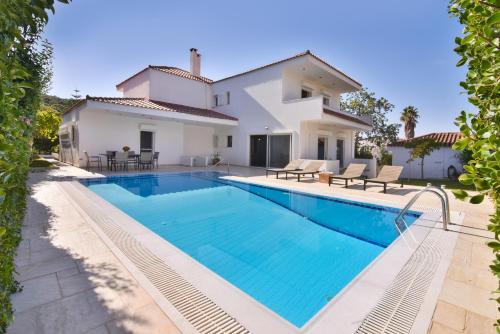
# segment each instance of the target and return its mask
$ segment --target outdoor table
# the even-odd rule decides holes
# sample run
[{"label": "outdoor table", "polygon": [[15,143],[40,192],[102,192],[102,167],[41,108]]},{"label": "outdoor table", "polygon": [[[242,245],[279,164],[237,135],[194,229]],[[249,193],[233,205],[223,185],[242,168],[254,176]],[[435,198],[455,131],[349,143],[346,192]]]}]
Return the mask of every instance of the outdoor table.
[{"label": "outdoor table", "polygon": [[114,152],[109,154],[107,153],[101,153],[98,155],[105,156],[107,159],[107,169],[110,170],[111,170],[111,163],[113,159],[116,152],[115,150]]}]

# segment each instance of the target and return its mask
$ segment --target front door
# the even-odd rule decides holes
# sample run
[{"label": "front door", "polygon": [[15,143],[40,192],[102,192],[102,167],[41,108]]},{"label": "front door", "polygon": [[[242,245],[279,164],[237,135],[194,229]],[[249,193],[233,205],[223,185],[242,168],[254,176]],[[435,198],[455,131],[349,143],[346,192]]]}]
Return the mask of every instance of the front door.
[{"label": "front door", "polygon": [[258,167],[266,167],[267,153],[267,135],[250,135],[250,165]]},{"label": "front door", "polygon": [[140,134],[140,152],[153,152],[153,132],[147,131],[141,131]]},{"label": "front door", "polygon": [[337,150],[336,157],[338,161],[339,159],[339,164],[340,168],[343,168],[344,166],[344,140],[342,139],[337,139]]},{"label": "front door", "polygon": [[327,155],[328,139],[325,137],[318,137],[318,155],[317,159],[320,160],[325,160],[327,159]]}]

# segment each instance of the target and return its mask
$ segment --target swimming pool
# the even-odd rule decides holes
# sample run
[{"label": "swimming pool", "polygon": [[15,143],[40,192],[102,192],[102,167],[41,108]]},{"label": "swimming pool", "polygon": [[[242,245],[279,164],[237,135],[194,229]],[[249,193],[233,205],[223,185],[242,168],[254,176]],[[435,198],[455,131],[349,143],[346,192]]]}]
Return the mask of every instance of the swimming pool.
[{"label": "swimming pool", "polygon": [[[316,314],[397,238],[398,232],[394,225],[397,209],[249,184],[220,179],[217,172],[197,172],[192,173],[141,175],[80,180],[85,186],[199,262],[297,327],[301,327]],[[409,225],[414,222],[421,213],[411,212],[405,218]]]}]

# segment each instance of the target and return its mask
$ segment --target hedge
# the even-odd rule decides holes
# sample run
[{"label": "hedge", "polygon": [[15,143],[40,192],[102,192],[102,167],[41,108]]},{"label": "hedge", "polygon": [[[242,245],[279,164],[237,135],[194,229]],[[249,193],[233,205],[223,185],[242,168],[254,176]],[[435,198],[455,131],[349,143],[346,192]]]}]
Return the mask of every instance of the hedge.
[{"label": "hedge", "polygon": [[19,285],[13,278],[16,249],[21,239],[21,227],[25,212],[27,191],[26,182],[31,152],[32,124],[36,111],[39,107],[42,93],[50,81],[50,66],[51,49],[50,44],[42,42],[40,38],[41,33],[48,21],[48,10],[54,12],[54,0],[0,0],[0,7],[0,333],[5,333],[12,318],[13,312],[10,295],[19,290]]}]

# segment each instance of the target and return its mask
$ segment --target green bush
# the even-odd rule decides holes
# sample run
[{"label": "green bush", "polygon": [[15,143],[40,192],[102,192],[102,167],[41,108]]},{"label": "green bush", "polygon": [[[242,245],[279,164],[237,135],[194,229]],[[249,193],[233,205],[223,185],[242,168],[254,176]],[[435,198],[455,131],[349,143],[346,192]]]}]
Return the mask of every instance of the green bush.
[{"label": "green bush", "polygon": [[0,0],[0,149],[0,334],[5,332],[12,318],[13,311],[9,296],[20,288],[18,284],[13,278],[15,253],[21,238],[21,226],[25,212],[27,191],[26,182],[31,153],[32,125],[36,112],[39,108],[42,92],[49,84],[51,77],[50,63],[52,52],[50,43],[41,41],[41,32],[48,20],[47,10],[54,10],[54,0]]},{"label": "green bush", "polygon": [[[488,244],[496,256],[489,269],[500,279],[500,203],[499,199],[500,185],[500,140],[499,136],[500,128],[500,66],[498,62],[500,58],[500,6],[498,0],[450,0],[449,14],[455,15],[464,27],[462,37],[456,37],[455,41],[457,45],[455,51],[462,58],[458,61],[457,66],[467,65],[467,72],[465,80],[460,82],[460,86],[465,90],[468,96],[468,100],[476,109],[476,113],[468,113],[463,110],[455,121],[464,137],[453,145],[454,150],[469,150],[472,158],[464,165],[465,173],[459,176],[459,181],[465,185],[472,185],[479,193],[470,194],[463,190],[453,191],[456,197],[474,204],[481,203],[487,195],[492,199],[495,209],[492,213],[488,229],[494,233],[496,239]],[[499,291],[497,289],[495,299],[500,302]],[[500,324],[497,319],[497,326]]]},{"label": "green bush", "polygon": [[50,162],[46,160],[42,159],[35,159],[30,163],[30,167],[36,167],[34,168],[41,167],[53,167],[54,165]]}]

